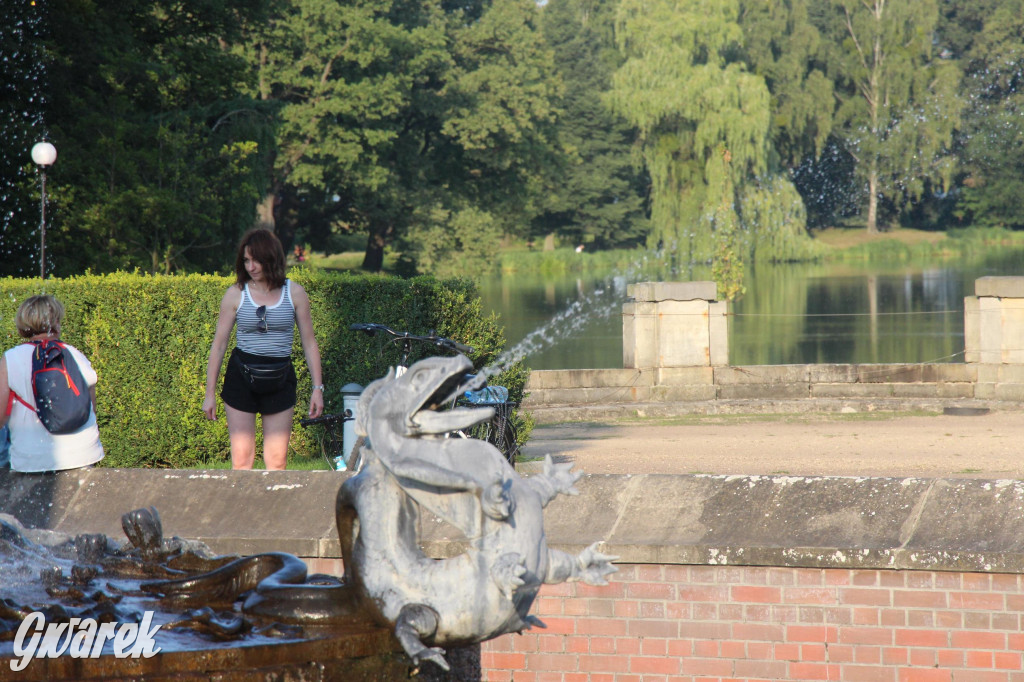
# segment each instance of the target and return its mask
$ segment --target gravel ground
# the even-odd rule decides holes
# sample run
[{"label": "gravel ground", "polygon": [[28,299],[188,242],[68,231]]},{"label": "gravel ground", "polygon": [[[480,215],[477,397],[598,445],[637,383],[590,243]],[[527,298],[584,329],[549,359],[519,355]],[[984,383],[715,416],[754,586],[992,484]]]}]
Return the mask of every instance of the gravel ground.
[{"label": "gravel ground", "polygon": [[[573,461],[579,469],[591,474],[662,473],[685,474],[770,474],[899,477],[1024,478],[1024,412],[993,412],[982,415],[964,416],[900,413],[696,416],[537,426],[521,457],[536,460],[549,453],[558,461]],[[527,471],[540,465],[532,461],[521,468]]]}]

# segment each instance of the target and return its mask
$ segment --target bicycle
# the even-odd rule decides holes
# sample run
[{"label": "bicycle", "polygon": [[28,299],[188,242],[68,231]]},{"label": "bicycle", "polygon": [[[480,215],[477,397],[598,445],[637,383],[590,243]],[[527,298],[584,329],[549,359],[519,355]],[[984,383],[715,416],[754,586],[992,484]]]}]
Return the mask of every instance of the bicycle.
[{"label": "bicycle", "polygon": [[373,323],[354,323],[349,326],[350,331],[362,331],[373,337],[380,331],[390,336],[389,342],[401,345],[401,358],[396,367],[396,378],[400,376],[408,369],[410,356],[413,348],[413,343],[426,343],[445,350],[469,355],[474,349],[470,346],[439,336],[432,329],[428,335],[415,335],[408,332],[397,332],[383,324]]},{"label": "bicycle", "polygon": [[[325,439],[318,439],[319,450],[331,470],[346,471],[350,464],[343,455],[343,424],[354,419],[351,410],[346,410],[342,413],[336,414],[324,414],[315,418],[306,418],[300,419],[300,425],[305,428],[317,425],[324,426]],[[354,459],[351,463],[353,470],[357,469],[359,464],[359,457],[358,452],[354,450],[353,455]]]},{"label": "bicycle", "polygon": [[[472,406],[485,406],[494,408],[494,417],[469,429],[468,433],[456,432],[455,436],[477,438],[493,444],[513,466],[519,449],[518,434],[511,418],[519,403],[507,400],[508,390],[499,386],[486,386],[476,390],[467,391],[458,399],[457,404]],[[400,346],[400,358],[395,368],[396,377],[402,375],[409,367],[409,359],[415,344],[429,344],[445,351],[467,354],[474,352],[472,347],[438,335],[432,331],[425,335],[416,335],[409,332],[398,332],[385,325],[374,323],[356,323],[349,326],[350,330],[364,332],[371,336],[381,333],[388,337],[386,341]],[[327,442],[330,453],[341,453],[343,449],[342,438],[338,436],[338,427],[354,417],[350,414],[327,414],[315,419],[299,420],[303,426],[318,424],[323,425],[328,434]],[[358,447],[353,452],[354,462],[346,462],[342,455],[329,455],[327,450],[322,448],[325,458],[337,464],[331,468],[359,470]]]},{"label": "bicycle", "polygon": [[489,442],[499,449],[508,462],[514,466],[520,447],[518,441],[518,433],[512,417],[520,403],[508,400],[508,390],[501,386],[487,386],[474,391],[468,391],[458,400],[458,404],[464,405],[492,407],[495,412],[493,417],[470,428],[468,436]]}]

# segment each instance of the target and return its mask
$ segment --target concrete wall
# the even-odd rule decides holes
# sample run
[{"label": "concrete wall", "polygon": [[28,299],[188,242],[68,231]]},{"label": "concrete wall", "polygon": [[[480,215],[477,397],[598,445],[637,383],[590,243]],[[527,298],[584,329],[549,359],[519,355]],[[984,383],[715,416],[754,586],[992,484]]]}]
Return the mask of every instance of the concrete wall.
[{"label": "concrete wall", "polygon": [[[769,404],[785,401],[813,401],[817,409],[842,409],[853,404],[902,409],[940,409],[944,406],[979,399],[979,377],[993,375],[993,381],[1024,380],[1024,367],[947,363],[930,364],[875,364],[775,365],[588,370],[543,370],[531,372],[526,388],[528,395],[523,406],[535,412],[539,420],[584,418],[588,407],[617,405],[654,414],[658,405],[670,402],[691,403],[694,410],[709,412],[728,409],[728,401],[758,401]],[[988,400],[1010,400],[1014,394],[1002,390],[982,392]]]},{"label": "concrete wall", "polygon": [[[606,588],[577,585],[545,586],[533,610],[549,628],[500,638],[482,645],[483,679],[527,681],[650,681],[716,679],[881,681],[1021,682],[1024,645],[1024,482],[1003,480],[757,476],[604,475],[582,478],[579,497],[555,499],[546,512],[546,530],[551,545],[574,553],[596,540],[605,540],[604,551],[618,555],[620,571]],[[0,509],[28,524],[70,533],[101,532],[120,538],[120,514],[150,504],[160,510],[166,534],[201,539],[219,552],[287,551],[304,557],[314,570],[341,573],[333,515],[334,495],[345,474],[325,472],[94,470],[42,476],[0,472]],[[449,527],[427,518],[422,523],[425,551],[439,559],[462,551],[465,542]]]}]

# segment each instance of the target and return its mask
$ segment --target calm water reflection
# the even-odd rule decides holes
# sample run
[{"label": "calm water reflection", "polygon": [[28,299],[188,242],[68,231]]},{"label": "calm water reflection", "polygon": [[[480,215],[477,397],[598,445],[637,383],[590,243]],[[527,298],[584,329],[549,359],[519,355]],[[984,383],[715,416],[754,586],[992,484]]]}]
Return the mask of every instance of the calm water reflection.
[{"label": "calm water reflection", "polygon": [[[730,363],[735,365],[762,364],[914,362],[961,362],[964,343],[963,296],[974,294],[974,279],[986,275],[1016,275],[1024,273],[1024,251],[1010,251],[971,262],[944,263],[940,265],[818,264],[762,265],[747,274],[747,294],[730,307]],[[578,329],[569,335],[556,330],[524,361],[531,369],[613,368],[622,366],[621,307],[626,298],[626,282],[665,279],[665,273],[629,274],[611,272],[559,276],[502,274],[480,282],[484,307],[500,314],[509,344],[515,344],[577,300],[583,302],[581,312],[570,318]],[[707,268],[696,268],[681,279],[711,279]]]}]

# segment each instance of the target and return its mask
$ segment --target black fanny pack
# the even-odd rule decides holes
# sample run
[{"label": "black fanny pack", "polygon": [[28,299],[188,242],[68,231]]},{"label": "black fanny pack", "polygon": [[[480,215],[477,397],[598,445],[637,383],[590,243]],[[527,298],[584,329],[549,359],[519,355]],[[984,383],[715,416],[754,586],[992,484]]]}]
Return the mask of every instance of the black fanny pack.
[{"label": "black fanny pack", "polygon": [[245,360],[237,352],[232,354],[231,361],[237,363],[243,377],[252,392],[259,394],[271,393],[283,388],[293,369],[290,358],[257,358],[251,355]]}]

